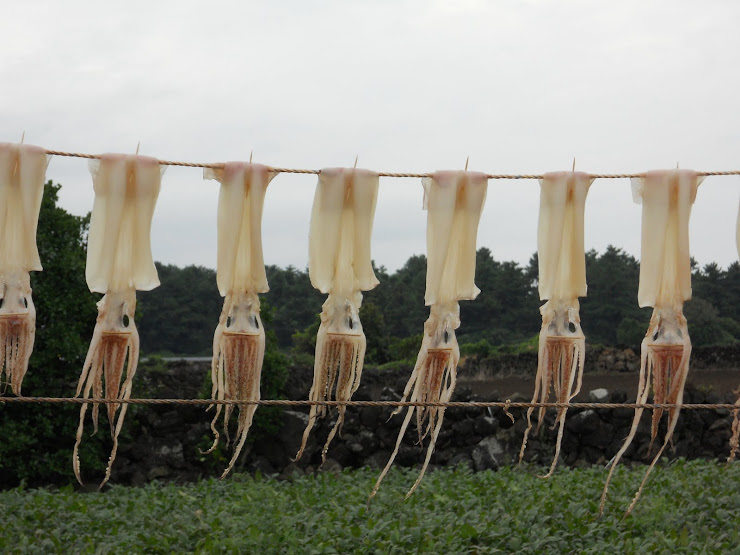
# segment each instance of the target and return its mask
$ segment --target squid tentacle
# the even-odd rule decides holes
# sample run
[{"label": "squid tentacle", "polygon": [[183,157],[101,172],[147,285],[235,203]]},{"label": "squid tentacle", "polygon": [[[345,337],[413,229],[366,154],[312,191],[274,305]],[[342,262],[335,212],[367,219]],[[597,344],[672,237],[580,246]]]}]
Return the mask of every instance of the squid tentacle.
[{"label": "squid tentacle", "polygon": [[[358,291],[348,294],[330,293],[322,309],[320,327],[317,336],[313,383],[309,393],[309,399],[313,401],[329,400],[333,394],[336,401],[349,401],[360,384],[366,347],[366,341],[359,316],[362,295]],[[309,411],[309,420],[302,436],[301,444],[293,461],[298,461],[305,451],[310,433],[318,418],[323,418],[327,412],[326,405],[312,405]],[[341,434],[346,412],[346,406],[338,406],[337,411],[337,419],[329,433],[322,450],[322,466],[325,462],[329,446],[336,435]]]},{"label": "squid tentacle", "polygon": [[[135,291],[131,290],[120,293],[110,292],[105,295],[98,304],[98,316],[92,340],[85,360],[76,392],[75,397],[90,398],[91,393],[97,398],[102,396],[104,391],[107,398],[124,400],[130,398],[133,378],[137,367],[139,352],[139,337],[133,318],[136,303]],[[99,485],[99,490],[109,481],[118,446],[118,439],[128,407],[128,403],[109,403],[106,408],[113,444],[103,480]],[[73,470],[76,478],[82,486],[79,451],[84,430],[84,422],[89,403],[83,403],[80,410],[79,422],[73,449]],[[98,426],[99,403],[92,403],[93,434],[97,432]]]},{"label": "squid tentacle", "polygon": [[[455,302],[453,306],[432,305],[430,316],[425,325],[425,333],[421,348],[413,371],[405,389],[403,400],[408,399],[413,402],[445,403],[450,401],[456,385],[456,371],[459,358],[459,349],[454,331],[459,325],[459,306]],[[386,465],[377,479],[373,489],[368,498],[368,503],[376,495],[383,480],[388,473],[397,455],[411,419],[416,415],[418,442],[423,449],[422,441],[430,434],[430,440],[419,476],[404,498],[408,498],[418,487],[430,462],[443,421],[445,411],[444,407],[423,407],[409,406],[398,434],[394,449]]]},{"label": "squid tentacle", "polygon": [[22,383],[27,370],[35,339],[35,327],[36,313],[31,294],[29,273],[24,271],[8,271],[0,273],[0,377],[5,373],[6,383],[3,387],[3,393],[8,383],[15,395],[20,396]]},{"label": "squid tentacle", "polygon": [[[212,389],[213,398],[220,400],[255,401],[260,400],[260,379],[265,346],[265,334],[260,317],[260,302],[255,292],[227,293],[213,342],[213,357],[211,365]],[[245,444],[257,408],[255,404],[239,405],[238,410],[236,441],[230,461],[220,478],[225,478],[233,468]],[[214,441],[209,449],[200,453],[206,454],[211,452],[218,446],[220,435],[217,425],[219,419],[223,413],[223,425],[228,447],[230,443],[229,424],[234,405],[226,405],[222,411],[222,405],[217,404],[215,414],[210,424],[211,429],[214,434]]]},{"label": "squid tentacle", "polygon": [[[551,389],[554,390],[555,400],[559,403],[569,403],[581,391],[585,359],[585,338],[581,329],[578,314],[578,299],[573,299],[567,302],[550,300],[541,308],[543,323],[539,338],[538,359],[538,366],[532,403],[548,401]],[[544,478],[551,477],[557,465],[561,448],[567,411],[567,407],[557,408],[556,418],[551,429],[558,428],[554,457],[547,473],[539,477]],[[533,426],[532,422],[533,406],[527,409],[527,426],[525,430],[519,454],[519,464],[521,464],[526,449],[528,438]],[[539,408],[535,433],[538,433],[544,420],[545,407]]]}]

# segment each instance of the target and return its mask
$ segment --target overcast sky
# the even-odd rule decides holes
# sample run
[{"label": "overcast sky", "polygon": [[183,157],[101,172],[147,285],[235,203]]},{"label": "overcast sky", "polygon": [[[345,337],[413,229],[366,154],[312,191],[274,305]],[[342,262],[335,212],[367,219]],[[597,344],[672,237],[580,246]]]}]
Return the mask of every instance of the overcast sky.
[{"label": "overcast sky", "polygon": [[[17,142],[25,130],[26,142],[50,149],[93,153],[134,151],[140,140],[142,155],[207,163],[249,159],[273,166],[314,168],[357,165],[374,170],[419,172],[462,168],[470,155],[470,169],[495,173],[535,173],[570,169],[575,156],[577,169],[594,173],[637,172],[679,166],[703,171],[740,169],[740,3],[731,1],[461,1],[329,1],[127,2],[16,2],[5,4],[0,22],[0,141]],[[215,267],[217,182],[202,180],[202,169],[169,167],[164,176],[151,236],[156,261]],[[536,181],[490,181],[477,244],[490,248],[496,259],[525,263],[535,250],[539,189]],[[263,225],[265,262],[304,268],[307,263],[309,215],[317,176],[280,174],[267,191]],[[373,259],[394,270],[411,255],[425,253],[425,217],[420,180],[381,178],[373,239]],[[708,177],[700,187],[691,220],[691,251],[701,265],[714,260],[724,267],[737,259],[735,233],[740,177]],[[611,243],[639,257],[641,207],[632,203],[629,180],[595,180],[586,203],[586,246],[601,251]],[[53,157],[46,176],[62,184],[61,205],[80,215],[93,208],[92,182],[85,159]]]}]

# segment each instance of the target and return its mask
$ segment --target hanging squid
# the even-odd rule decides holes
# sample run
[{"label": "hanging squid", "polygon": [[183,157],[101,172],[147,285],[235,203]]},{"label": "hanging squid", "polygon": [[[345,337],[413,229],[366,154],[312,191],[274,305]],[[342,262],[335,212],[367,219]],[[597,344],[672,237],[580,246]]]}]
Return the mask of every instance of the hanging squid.
[{"label": "hanging squid", "polygon": [[[150,232],[154,209],[160,188],[162,170],[157,160],[149,157],[106,154],[99,160],[92,160],[89,167],[93,177],[95,197],[88,239],[86,278],[90,291],[105,294],[97,304],[98,314],[92,338],[78,383],[76,396],[126,400],[130,397],[133,378],[137,367],[139,352],[139,337],[134,321],[136,305],[136,290],[151,290],[158,286],[159,282],[151,251]],[[113,446],[100,488],[109,480],[127,407],[126,403],[111,403],[106,405]],[[73,453],[73,467],[76,478],[82,484],[78,451],[81,442],[88,402],[81,405],[79,423]],[[93,433],[97,432],[99,404],[93,403],[92,413]]]},{"label": "hanging squid", "polygon": [[[541,190],[538,232],[539,292],[541,300],[548,300],[541,308],[542,324],[539,338],[538,365],[532,402],[547,402],[552,388],[557,403],[568,403],[580,392],[584,366],[585,338],[580,325],[578,297],[586,295],[584,236],[584,216],[586,196],[593,179],[583,172],[554,172],[546,174],[540,182]],[[561,445],[567,408],[562,406],[558,411],[554,426],[559,426],[554,457],[549,470],[543,477],[551,477],[557,464]],[[526,448],[528,436],[532,428],[533,406],[527,410],[527,424],[519,456],[521,462]],[[536,432],[540,429],[546,411],[543,406],[538,413]]]},{"label": "hanging squid", "polygon": [[[731,435],[729,443],[730,449],[730,453],[727,462],[729,463],[733,461],[740,452],[740,396],[735,403],[735,407],[732,412],[733,416],[731,427]],[[740,395],[740,388],[734,392]]]},{"label": "hanging squid", "polygon": [[[204,179],[217,179],[221,184],[218,207],[218,243],[217,282],[220,293],[225,299],[213,341],[213,356],[211,368],[213,399],[225,400],[259,401],[260,397],[260,382],[265,346],[265,334],[260,317],[260,303],[258,294],[269,291],[263,259],[261,232],[262,213],[266,188],[276,173],[265,166],[251,163],[231,162],[218,169],[205,168]],[[232,457],[221,478],[225,477],[232,469],[245,443],[257,406],[257,404],[239,405],[237,440]],[[228,424],[234,406],[218,404],[211,425],[215,440],[206,453],[212,452],[218,444],[220,435],[216,425],[223,409],[223,425],[228,442]]]},{"label": "hanging squid", "polygon": [[[457,366],[460,355],[455,332],[460,325],[458,300],[474,300],[480,291],[474,284],[475,271],[477,230],[487,191],[487,176],[481,173],[462,171],[443,171],[423,180],[424,192],[424,207],[427,211],[427,266],[425,304],[430,307],[430,315],[424,326],[423,340],[414,368],[405,388],[402,401],[438,403],[449,403],[455,387]],[[406,496],[407,499],[420,484],[430,461],[442,425],[445,406],[409,406],[402,424],[394,449],[385,467],[378,478],[369,498],[374,497],[396,456],[405,433],[415,412],[419,444],[429,435],[430,440],[420,474]],[[401,412],[400,406],[393,414]]]},{"label": "hanging squid", "polygon": [[42,271],[36,240],[36,232],[48,159],[44,149],[31,145],[0,143],[0,377],[4,374],[14,394],[21,395],[21,388],[33,348],[35,336],[35,308],[32,300],[29,271]]},{"label": "hanging squid", "polygon": [[[730,454],[728,458],[728,463],[733,461],[740,452],[740,398],[739,396],[735,403],[736,408],[732,410],[733,418],[731,427],[730,448]],[[740,205],[739,203],[738,216],[736,224],[736,246],[738,250],[738,256],[740,259]],[[740,387],[734,391],[736,394],[740,395]]]},{"label": "hanging squid", "polygon": [[[328,296],[322,307],[321,320],[316,343],[313,383],[309,395],[311,401],[329,400],[333,389],[336,401],[349,401],[359,386],[366,347],[366,341],[359,316],[363,291],[371,290],[379,283],[373,271],[370,252],[371,235],[379,181],[377,173],[368,170],[333,168],[321,170],[312,209],[309,242],[309,274],[312,286]],[[326,405],[312,405],[300,448],[294,460],[300,459],[305,449],[309,435],[317,419],[326,416]],[[325,461],[329,445],[342,426],[347,406],[337,406],[337,420],[329,434],[322,451],[322,461]]]},{"label": "hanging squid", "polygon": [[[647,403],[651,382],[655,404],[676,404],[668,410],[668,423],[663,443],[650,464],[626,514],[631,512],[638,500],[652,469],[671,439],[678,419],[688,370],[691,345],[686,320],[682,311],[683,303],[691,298],[691,276],[688,226],[690,213],[700,180],[695,172],[688,170],[649,171],[644,178],[633,179],[633,193],[635,201],[642,204],[642,243],[638,300],[640,307],[654,307],[648,330],[641,344],[641,364],[637,398],[637,404]],[[633,440],[644,408],[637,408],[630,431],[623,445],[612,460],[611,466],[601,498],[600,513],[603,513],[608,487],[616,465]],[[651,437],[648,453],[652,450],[664,409],[655,407],[652,414]]]}]

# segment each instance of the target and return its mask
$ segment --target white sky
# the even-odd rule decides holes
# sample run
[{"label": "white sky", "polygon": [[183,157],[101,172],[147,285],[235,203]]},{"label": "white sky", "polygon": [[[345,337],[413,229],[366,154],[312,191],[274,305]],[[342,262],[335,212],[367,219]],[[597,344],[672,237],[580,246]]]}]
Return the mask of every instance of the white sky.
[{"label": "white sky", "polygon": [[[0,141],[17,142],[24,130],[27,142],[51,149],[94,153],[133,152],[140,140],[142,155],[207,163],[249,159],[274,166],[313,168],[357,165],[375,170],[420,172],[462,168],[469,154],[470,169],[496,173],[534,173],[570,169],[574,155],[577,169],[597,173],[635,172],[679,166],[703,171],[740,169],[740,31],[740,3],[632,0],[616,2],[570,1],[329,1],[127,2],[14,2],[4,6],[0,26]],[[217,182],[202,180],[202,169],[167,168],[151,232],[155,259],[168,263],[215,267]],[[535,250],[539,187],[535,181],[491,181],[477,244],[491,248],[496,259],[525,263]],[[307,266],[309,216],[316,176],[282,174],[268,188],[263,224],[264,253],[267,264]],[[425,253],[425,225],[420,180],[381,178],[372,252],[377,263],[396,270],[410,255]],[[700,188],[691,221],[691,253],[702,265],[714,260],[724,267],[736,260],[735,233],[740,177],[708,177]],[[632,203],[629,180],[596,180],[586,203],[586,245],[601,251],[611,243],[639,257],[640,207]],[[92,184],[85,160],[53,157],[46,176],[62,184],[61,204],[79,215],[92,208]]]}]

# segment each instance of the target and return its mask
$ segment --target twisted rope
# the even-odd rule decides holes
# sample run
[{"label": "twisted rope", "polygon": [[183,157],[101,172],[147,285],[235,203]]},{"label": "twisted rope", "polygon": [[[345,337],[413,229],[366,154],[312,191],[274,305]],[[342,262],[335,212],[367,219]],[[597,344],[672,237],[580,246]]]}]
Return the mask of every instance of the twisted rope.
[{"label": "twisted rope", "polygon": [[[222,168],[224,163],[208,163],[162,160],[158,160],[160,165],[177,166],[199,168]],[[487,179],[530,180],[537,180],[545,178],[543,174],[486,174]],[[419,178],[432,177],[433,173],[384,172],[383,172],[377,172],[380,177],[403,178]],[[48,155],[83,158],[88,159],[100,159],[102,155],[49,150],[45,150]],[[598,179],[637,178],[647,175],[643,173],[623,173],[621,174],[589,174],[591,178]],[[320,174],[320,170],[312,169],[305,169],[270,167],[273,172],[304,174]],[[697,176],[721,176],[740,175],[740,170],[731,170],[729,171],[717,171],[697,172]]]},{"label": "twisted rope", "polygon": [[352,407],[434,407],[457,408],[501,408],[505,409],[534,407],[557,408],[613,409],[617,408],[650,409],[667,409],[678,408],[682,410],[717,409],[737,410],[737,405],[729,403],[689,403],[685,404],[665,403],[615,403],[573,402],[569,403],[551,402],[476,401],[424,402],[400,401],[366,401],[362,400],[344,401],[282,400],[278,399],[260,400],[189,399],[125,399],[62,397],[0,397],[0,403],[42,403],[107,404],[156,405],[253,405],[276,406],[310,406],[317,405],[335,407],[341,406]]}]

